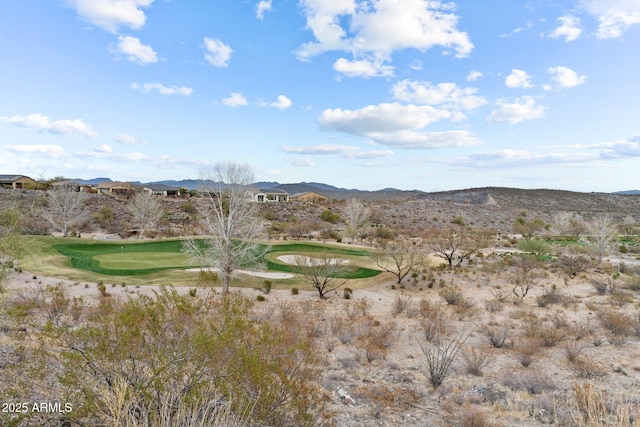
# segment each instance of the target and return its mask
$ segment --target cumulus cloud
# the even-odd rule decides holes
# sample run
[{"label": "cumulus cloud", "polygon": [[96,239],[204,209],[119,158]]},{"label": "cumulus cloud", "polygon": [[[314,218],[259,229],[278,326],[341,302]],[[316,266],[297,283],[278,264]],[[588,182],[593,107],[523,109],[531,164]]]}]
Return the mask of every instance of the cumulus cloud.
[{"label": "cumulus cloud", "polygon": [[256,8],[256,18],[260,20],[263,20],[265,13],[271,11],[272,5],[272,0],[261,0],[257,3]]},{"label": "cumulus cloud", "polygon": [[67,0],[67,4],[75,10],[81,18],[110,32],[116,33],[119,27],[123,26],[135,29],[139,29],[143,27],[146,20],[146,16],[142,9],[151,6],[154,0]]},{"label": "cumulus cloud", "polygon": [[375,141],[381,144],[396,148],[417,150],[424,149],[434,149],[452,147],[462,147],[478,145],[483,142],[466,130],[438,131],[403,131],[374,134],[371,136]]},{"label": "cumulus cloud", "polygon": [[513,69],[510,75],[506,77],[505,82],[506,86],[510,88],[531,88],[532,86],[531,82],[530,77],[525,71],[517,69]]},{"label": "cumulus cloud", "polygon": [[221,40],[205,37],[204,41],[206,53],[205,54],[205,59],[212,65],[218,67],[227,67],[233,51],[230,46],[221,41]]},{"label": "cumulus cloud", "polygon": [[141,85],[137,83],[131,84],[131,89],[138,90],[144,93],[150,93],[154,91],[161,95],[177,95],[186,96],[190,95],[194,89],[183,86],[166,86],[162,84],[158,83],[146,83]]},{"label": "cumulus cloud", "polygon": [[490,123],[503,123],[516,124],[526,120],[541,118],[544,116],[545,106],[537,105],[534,98],[530,96],[524,96],[517,99],[513,102],[508,102],[507,100],[501,99],[497,100],[499,108],[493,111],[486,121]]},{"label": "cumulus cloud", "polygon": [[398,103],[384,103],[376,105],[370,105],[358,110],[327,109],[322,112],[318,121],[323,128],[362,136],[369,136],[374,133],[394,132],[411,129],[420,129],[428,125],[444,119],[451,119],[455,114],[449,111],[428,106],[405,105]]},{"label": "cumulus cloud", "polygon": [[558,66],[556,67],[550,67],[548,71],[552,78],[557,84],[560,88],[569,88],[577,86],[582,84],[586,81],[587,75],[581,75],[569,68],[562,66]]},{"label": "cumulus cloud", "polygon": [[141,140],[140,140],[133,136],[128,134],[121,133],[121,134],[116,135],[115,140],[120,143],[123,144],[128,145],[141,144],[145,144],[148,142]]},{"label": "cumulus cloud", "polygon": [[56,145],[30,145],[24,144],[26,145],[6,145],[4,148],[8,151],[16,153],[25,154],[41,154],[49,158],[60,158],[65,156],[65,152],[62,146]]},{"label": "cumulus cloud", "polygon": [[394,151],[388,150],[383,150],[363,151],[359,146],[332,144],[319,144],[321,145],[309,146],[285,146],[281,147],[281,150],[289,154],[312,155],[337,155],[345,158],[354,159],[369,159],[385,157],[392,155]]},{"label": "cumulus cloud", "polygon": [[299,158],[287,159],[286,162],[294,166],[301,167],[311,167],[315,166],[315,162],[314,161],[310,159],[305,157],[306,158]]},{"label": "cumulus cloud", "polygon": [[414,103],[428,105],[438,105],[449,108],[469,110],[484,106],[487,102],[484,98],[476,95],[478,88],[463,88],[459,87],[454,83],[441,83],[434,85],[429,82],[423,82],[407,80],[396,82],[392,89],[393,97],[398,100]]},{"label": "cumulus cloud", "polygon": [[573,41],[579,38],[582,32],[582,28],[580,19],[576,17],[572,16],[562,16],[556,20],[560,22],[560,26],[555,29],[554,31],[549,34],[549,37],[554,38],[564,38],[565,42]]},{"label": "cumulus cloud", "polygon": [[115,47],[110,47],[110,52],[119,55],[125,55],[130,62],[145,65],[157,62],[158,60],[156,52],[149,46],[142,44],[139,38],[128,36],[118,36],[118,45]]},{"label": "cumulus cloud", "polygon": [[475,71],[472,71],[467,75],[466,80],[470,82],[476,81],[479,79],[484,77],[483,73],[473,70]]},{"label": "cumulus cloud", "polygon": [[244,106],[248,105],[248,102],[246,98],[240,93],[236,92],[231,92],[233,93],[230,93],[229,97],[222,99],[222,103],[227,106],[232,107]]},{"label": "cumulus cloud", "polygon": [[23,116],[17,115],[10,117],[0,117],[0,121],[22,127],[32,129],[39,131],[44,131],[55,134],[68,135],[73,135],[86,136],[92,138],[97,138],[98,134],[94,132],[91,126],[85,123],[81,119],[51,121],[48,117],[38,113]]},{"label": "cumulus cloud", "polygon": [[467,131],[429,132],[422,130],[427,126],[441,120],[458,120],[465,117],[460,113],[436,108],[429,105],[405,105],[397,103],[384,103],[376,105],[372,105],[356,110],[328,109],[323,111],[317,121],[323,129],[336,131],[358,136],[369,137],[376,143],[393,147],[409,149],[425,149],[457,146],[474,145],[481,142]]},{"label": "cumulus cloud", "polygon": [[[354,57],[351,63],[343,61],[337,65],[351,73],[356,65],[362,66],[367,64],[355,64],[365,58],[371,63],[370,57],[382,63],[390,61],[392,52],[405,49],[416,49],[424,51],[437,46],[443,47],[447,53],[452,49],[456,57],[464,57],[469,55],[473,47],[468,35],[457,28],[459,18],[454,12],[455,6],[451,3],[429,0],[380,0],[373,2],[358,0],[300,0],[306,20],[306,27],[313,32],[314,41],[303,44],[296,53],[299,59],[306,60],[328,51],[342,51],[351,53]],[[378,65],[378,70],[384,70]]]},{"label": "cumulus cloud", "polygon": [[383,61],[379,60],[350,60],[343,58],[339,58],[334,64],[333,69],[341,73],[348,77],[364,77],[364,78],[389,76],[393,75],[394,68],[393,66],[385,65]]},{"label": "cumulus cloud", "polygon": [[582,4],[589,14],[594,16],[598,19],[599,24],[596,36],[601,39],[610,38],[617,38],[621,37],[623,32],[627,31],[631,26],[640,24],[640,3],[636,0],[581,0]]},{"label": "cumulus cloud", "polygon": [[292,101],[290,99],[283,95],[279,95],[277,99],[277,101],[269,103],[262,101],[258,102],[260,106],[266,106],[283,110],[288,108],[292,105]]},{"label": "cumulus cloud", "polygon": [[107,144],[102,144],[93,150],[99,153],[110,153],[112,152],[112,148]]}]

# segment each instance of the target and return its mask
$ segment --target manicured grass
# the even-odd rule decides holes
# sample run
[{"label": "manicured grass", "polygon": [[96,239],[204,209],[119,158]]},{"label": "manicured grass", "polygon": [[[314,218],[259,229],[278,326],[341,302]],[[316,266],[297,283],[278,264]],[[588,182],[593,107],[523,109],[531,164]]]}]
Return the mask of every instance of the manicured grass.
[{"label": "manicured grass", "polygon": [[[150,242],[86,242],[65,240],[52,246],[55,250],[66,257],[71,267],[100,274],[111,276],[131,276],[148,275],[170,270],[183,269],[204,266],[190,264],[187,258],[182,252],[182,240],[161,240]],[[360,258],[370,255],[369,251],[364,250],[309,243],[294,243],[271,246],[270,251],[267,255],[265,261],[268,270],[292,273],[299,273],[299,269],[295,266],[279,262],[276,257],[283,254],[302,254],[311,256],[326,252],[332,256],[348,259],[354,264],[353,268],[340,274],[339,277],[353,279],[367,278],[378,275],[381,271],[355,265]]]},{"label": "manicured grass", "polygon": [[185,269],[191,267],[198,267],[188,263],[186,256],[182,252],[182,240],[161,240],[160,241],[136,243],[111,243],[101,242],[58,244],[54,246],[56,250],[70,259],[70,265],[75,268],[91,271],[96,273],[108,275],[131,276],[151,274],[174,269]]}]

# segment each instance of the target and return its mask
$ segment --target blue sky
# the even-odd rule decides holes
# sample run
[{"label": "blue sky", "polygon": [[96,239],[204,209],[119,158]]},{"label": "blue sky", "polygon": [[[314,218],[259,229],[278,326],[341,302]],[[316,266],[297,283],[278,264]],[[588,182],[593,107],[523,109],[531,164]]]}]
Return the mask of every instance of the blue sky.
[{"label": "blue sky", "polygon": [[342,187],[372,190],[388,187],[433,191],[485,186],[563,189],[581,191],[612,191],[640,188],[640,0],[433,1],[419,0],[25,0],[4,2],[0,16],[0,173],[24,174],[34,178],[107,176],[115,180],[148,181],[197,178],[200,172],[220,160],[251,164],[258,180],[282,182],[317,181]]}]

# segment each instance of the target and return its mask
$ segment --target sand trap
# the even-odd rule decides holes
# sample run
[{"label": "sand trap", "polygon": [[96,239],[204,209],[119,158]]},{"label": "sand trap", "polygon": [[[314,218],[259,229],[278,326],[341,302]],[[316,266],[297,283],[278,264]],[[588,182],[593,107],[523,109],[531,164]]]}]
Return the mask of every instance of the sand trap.
[{"label": "sand trap", "polygon": [[[255,271],[241,270],[234,270],[235,272],[248,275],[265,278],[272,279],[283,279],[292,278],[293,276],[292,274],[276,272]],[[191,272],[198,272],[202,269],[196,268],[192,269],[188,269],[184,271]],[[217,268],[210,268],[204,270],[219,272],[221,270]]]},{"label": "sand trap", "polygon": [[[298,264],[296,258],[302,258],[307,266],[313,264],[317,265],[325,262],[323,259],[319,258],[297,255],[282,255],[277,257],[277,259],[287,264],[294,265]],[[350,261],[338,258],[333,258],[328,261],[332,264],[342,264],[347,263]]]}]

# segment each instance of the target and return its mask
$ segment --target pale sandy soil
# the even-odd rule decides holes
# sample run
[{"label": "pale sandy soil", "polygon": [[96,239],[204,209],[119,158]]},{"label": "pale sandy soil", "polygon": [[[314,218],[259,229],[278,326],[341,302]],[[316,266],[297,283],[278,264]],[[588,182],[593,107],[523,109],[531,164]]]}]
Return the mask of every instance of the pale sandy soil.
[{"label": "pale sandy soil", "polygon": [[[612,407],[621,396],[640,405],[640,342],[633,335],[622,345],[616,345],[598,320],[598,310],[621,310],[636,319],[640,302],[637,291],[623,307],[612,307],[608,296],[596,294],[590,279],[603,276],[599,272],[584,273],[566,281],[560,273],[549,270],[526,298],[514,298],[508,275],[468,269],[466,273],[436,272],[436,285],[430,289],[422,278],[405,281],[404,290],[397,286],[391,275],[384,284],[354,291],[352,300],[343,299],[341,289],[321,301],[315,291],[302,291],[294,296],[289,290],[273,290],[267,295],[253,288],[232,288],[232,292],[254,299],[262,294],[267,301],[255,304],[255,316],[259,321],[293,322],[317,340],[320,353],[326,357],[326,362],[317,379],[328,399],[323,413],[325,425],[345,427],[376,426],[402,426],[494,425],[499,426],[581,425],[575,402],[573,386],[588,382],[605,391],[605,397]],[[422,346],[430,346],[425,337],[424,316],[420,311],[421,301],[428,301],[435,307],[441,307],[447,328],[442,338],[445,345],[461,331],[470,330],[471,334],[453,363],[444,384],[436,390],[430,386]],[[100,294],[95,283],[76,282],[15,272],[9,275],[5,284],[16,295],[37,291],[40,287],[62,283],[70,296],[81,296],[90,304],[99,300]],[[523,367],[515,356],[523,341],[523,332],[528,323],[562,331],[563,339],[554,346],[540,347],[529,367]],[[587,324],[592,326],[592,332],[580,340],[582,355],[594,363],[597,373],[593,378],[581,378],[565,355],[565,347],[577,342],[576,329]],[[439,295],[440,284],[459,287],[473,304],[467,311],[447,305]],[[387,326],[394,327],[392,343],[383,351],[371,353],[367,346],[367,334]],[[487,354],[488,360],[481,377],[467,373],[463,356],[473,350]],[[534,394],[508,386],[509,379],[531,378],[549,381],[550,388]],[[160,287],[153,285],[120,287],[108,285],[107,290],[112,296],[125,298],[139,294],[151,294]],[[486,331],[491,326],[507,328],[509,335],[503,348],[496,348],[489,344]],[[563,303],[539,307],[535,299],[554,288],[563,296]],[[488,424],[463,424],[464,416],[471,411],[480,412]],[[489,303],[502,293],[506,297],[497,310],[489,309]],[[409,303],[400,314],[394,309],[401,298]],[[190,287],[179,287],[178,292],[187,293]]]}]

